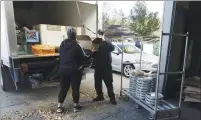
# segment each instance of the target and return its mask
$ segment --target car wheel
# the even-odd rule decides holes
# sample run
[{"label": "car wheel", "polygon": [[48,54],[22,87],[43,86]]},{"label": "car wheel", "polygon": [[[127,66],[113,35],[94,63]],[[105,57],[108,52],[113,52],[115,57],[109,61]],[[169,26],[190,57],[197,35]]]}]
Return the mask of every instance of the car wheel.
[{"label": "car wheel", "polygon": [[127,64],[123,66],[123,70],[124,76],[129,77],[131,76],[131,73],[134,68],[134,66],[129,64]]}]

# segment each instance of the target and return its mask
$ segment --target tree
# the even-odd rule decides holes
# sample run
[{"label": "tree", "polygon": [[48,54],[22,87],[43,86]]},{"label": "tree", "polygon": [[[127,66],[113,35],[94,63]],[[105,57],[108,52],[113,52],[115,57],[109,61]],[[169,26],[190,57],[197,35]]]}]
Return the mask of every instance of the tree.
[{"label": "tree", "polygon": [[142,37],[144,40],[148,38],[153,38],[158,37],[154,35],[154,31],[155,33],[160,27],[160,21],[158,17],[158,12],[149,12],[145,2],[139,2],[141,1],[137,2],[136,3],[130,13],[130,17],[129,26],[130,30],[138,37]]},{"label": "tree", "polygon": [[103,10],[103,19],[102,17],[103,21],[103,28],[107,27],[105,26],[114,25],[122,25],[126,26],[127,24],[127,18],[122,10],[118,10],[114,9],[111,8],[112,5],[109,3],[104,2],[103,5],[104,9]]},{"label": "tree", "polygon": [[127,18],[124,13],[123,10],[118,10],[114,9],[113,12],[113,18],[111,20],[111,24],[114,25],[122,25],[126,26],[127,24]]},{"label": "tree", "polygon": [[111,5],[108,3],[104,2],[103,5],[104,8],[103,11],[102,15],[103,13],[102,19],[103,29],[106,25],[107,27],[110,23],[110,17]]}]

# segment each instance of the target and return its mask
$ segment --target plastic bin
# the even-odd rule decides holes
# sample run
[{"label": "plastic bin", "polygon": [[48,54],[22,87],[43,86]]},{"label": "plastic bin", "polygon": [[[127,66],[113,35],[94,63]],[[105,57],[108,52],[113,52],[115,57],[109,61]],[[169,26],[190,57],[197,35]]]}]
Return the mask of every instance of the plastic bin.
[{"label": "plastic bin", "polygon": [[55,46],[45,45],[33,45],[32,48],[32,54],[39,56],[51,56],[56,55],[55,49],[57,48]]}]

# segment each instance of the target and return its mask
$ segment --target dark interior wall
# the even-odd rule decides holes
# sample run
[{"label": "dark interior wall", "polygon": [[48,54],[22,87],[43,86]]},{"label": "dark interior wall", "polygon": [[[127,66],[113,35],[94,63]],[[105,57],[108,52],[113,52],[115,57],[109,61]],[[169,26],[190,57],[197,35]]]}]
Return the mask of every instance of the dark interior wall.
[{"label": "dark interior wall", "polygon": [[[180,63],[182,59],[183,61],[183,54],[185,39],[185,37],[176,36],[172,36],[172,38],[169,43],[170,45],[167,64],[167,71],[170,72],[177,72],[182,70],[180,67]],[[173,19],[174,20],[173,25],[173,33],[185,34],[187,32],[186,29],[187,15],[185,11],[186,8],[187,10],[187,7],[182,7],[183,5],[177,3],[176,5],[175,16]],[[165,89],[165,94],[164,92],[165,97],[172,97],[176,95],[175,92],[177,89],[178,81],[176,81],[177,78],[182,76],[176,75],[168,75],[165,77],[167,77]],[[188,6],[188,2],[187,2],[183,4],[187,6]],[[173,93],[175,94],[172,94]]]},{"label": "dark interior wall", "polygon": [[190,5],[190,13],[194,13],[193,14],[189,14],[189,24],[188,28],[190,36],[190,39],[193,40],[193,45],[191,61],[190,67],[188,71],[188,76],[198,76],[200,75],[201,57],[201,9],[200,5],[201,7],[201,2],[191,2]]},{"label": "dark interior wall", "polygon": [[[173,33],[183,33],[189,32],[189,40],[188,44],[190,44],[192,40],[193,42],[193,46],[190,65],[190,71],[188,72],[192,72],[192,74],[196,75],[199,69],[200,58],[201,50],[201,9],[201,2],[185,2],[188,3],[189,9],[180,5],[177,5],[175,15],[173,30]],[[182,70],[183,60],[184,49],[185,43],[185,37],[179,37],[173,36],[172,39],[171,44],[171,48],[169,56],[169,61],[168,70],[169,72]]]},{"label": "dark interior wall", "polygon": [[[191,59],[189,67],[186,72],[186,75],[189,76],[199,75],[198,70],[200,69],[201,43],[201,15],[201,6],[200,2],[187,2],[182,1],[182,4],[177,4],[176,7],[175,16],[173,28],[173,33],[184,33],[189,32],[189,43],[193,42],[193,47],[191,55]],[[167,70],[170,72],[181,71],[183,66],[183,62],[185,43],[185,38],[183,37],[177,37],[173,36],[172,38],[170,54],[169,55],[169,61],[167,65]],[[172,97],[179,93],[181,80],[181,75],[168,75],[166,81],[165,96]],[[185,3],[185,8],[184,6]]]},{"label": "dark interior wall", "polygon": [[[183,48],[183,44],[185,43],[185,39],[187,38],[183,37],[177,36],[172,36],[171,46],[169,58],[169,62],[168,71],[171,72],[180,71],[180,61],[182,60]],[[173,31],[173,33],[177,33],[184,34],[187,32],[186,29],[187,15],[183,12],[181,8],[178,7],[176,8],[175,17]]]}]

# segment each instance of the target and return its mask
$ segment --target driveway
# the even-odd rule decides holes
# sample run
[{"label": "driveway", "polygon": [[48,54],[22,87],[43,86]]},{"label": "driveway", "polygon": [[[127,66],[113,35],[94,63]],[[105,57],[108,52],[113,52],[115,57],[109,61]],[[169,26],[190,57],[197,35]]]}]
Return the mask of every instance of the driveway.
[{"label": "driveway", "polygon": [[[147,114],[148,114],[145,110],[139,109],[133,110],[135,109],[133,104],[119,98],[120,86],[120,76],[117,72],[113,74],[114,82],[114,90],[118,101],[118,105],[116,106],[109,104],[109,100],[106,93],[107,93],[105,85],[104,86],[104,92],[106,97],[106,101],[95,103],[91,102],[92,98],[96,96],[94,89],[93,69],[91,72],[87,74],[86,79],[82,81],[81,88],[80,93],[81,91],[81,96],[80,101],[81,105],[85,108],[81,112],[75,113],[72,112],[72,106],[73,104],[71,94],[71,89],[69,92],[65,101],[64,106],[67,108],[64,114],[56,114],[55,112],[57,97],[59,91],[59,87],[52,85],[54,87],[46,87],[28,90],[25,90],[17,92],[10,93],[1,91],[0,97],[1,99],[1,119],[4,120],[61,120],[65,119],[72,120],[120,120],[124,119],[133,120],[147,120]],[[129,82],[127,78],[123,78],[123,86],[127,87]]]},{"label": "driveway", "polygon": [[[93,71],[90,72],[92,73],[88,73],[85,80],[82,81],[80,93],[81,93],[80,103],[85,108],[81,112],[75,113],[72,112],[72,106],[73,104],[71,94],[71,89],[69,92],[65,101],[64,106],[67,108],[63,114],[56,114],[55,109],[56,107],[57,95],[59,91],[59,87],[57,87],[53,84],[49,84],[49,87],[38,88],[37,89],[25,90],[11,93],[5,92],[0,91],[1,115],[1,120],[147,120],[148,112],[143,109],[136,109],[134,103],[125,99],[119,97],[120,87],[120,76],[117,72],[113,74],[114,82],[114,90],[116,94],[118,103],[117,106],[112,106],[114,105],[109,104],[109,100],[106,94],[106,100],[102,102],[95,103],[91,102],[92,98],[96,96],[94,89]],[[182,114],[182,118],[179,120],[191,120],[191,115],[193,115],[195,119],[193,120],[200,120],[200,110],[189,107],[183,107]],[[128,87],[129,80],[127,78],[123,78],[123,87]],[[104,84],[104,94],[107,93],[106,89]],[[51,85],[54,87],[50,87]]]}]

